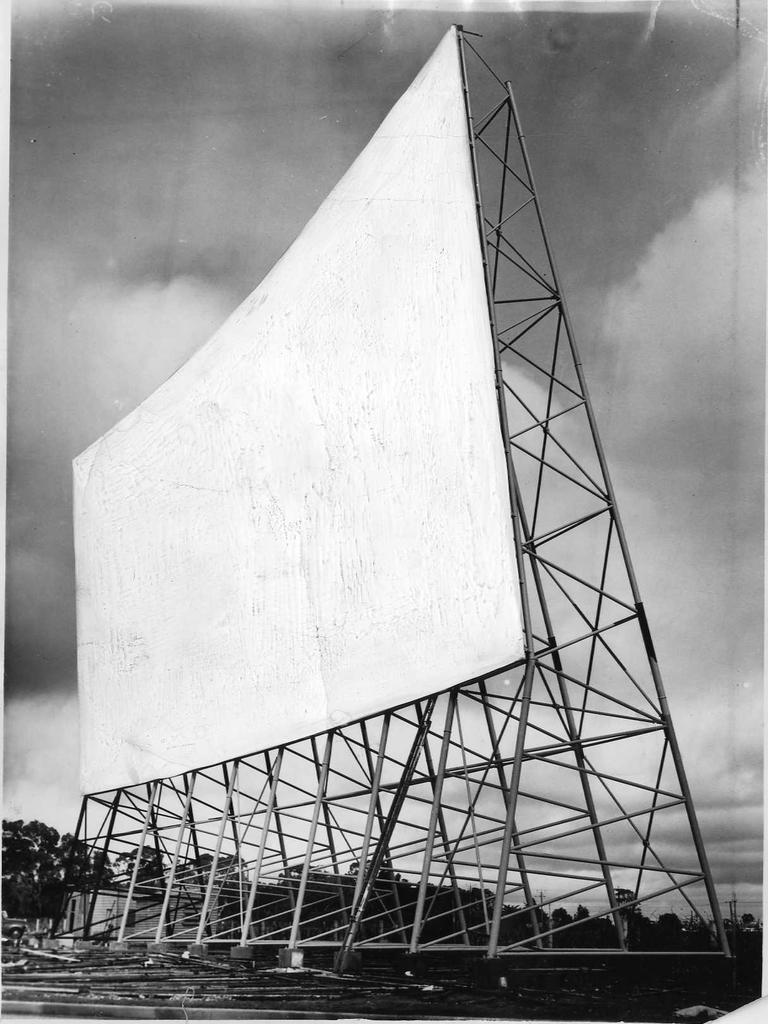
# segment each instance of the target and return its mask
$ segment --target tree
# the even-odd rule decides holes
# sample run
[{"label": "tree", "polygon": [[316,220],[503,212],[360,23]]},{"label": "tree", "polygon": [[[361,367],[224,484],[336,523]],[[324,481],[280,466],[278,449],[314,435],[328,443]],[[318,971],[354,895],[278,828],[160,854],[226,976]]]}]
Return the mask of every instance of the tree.
[{"label": "tree", "polygon": [[107,885],[114,879],[114,873],[109,859],[102,850],[90,855],[87,844],[68,833],[61,837],[60,848],[62,875],[67,874],[66,881],[70,887],[83,891]]},{"label": "tree", "polygon": [[28,917],[45,917],[55,913],[61,896],[62,866],[59,834],[57,830],[38,821],[25,823],[21,820],[8,821],[3,820],[3,891],[5,908],[11,916]]},{"label": "tree", "polygon": [[[632,890],[621,888],[615,888],[615,894],[616,900],[619,910],[622,916],[629,917],[640,913],[638,904],[633,902],[636,900],[635,894]],[[628,906],[631,902],[633,906]]]},{"label": "tree", "polygon": [[85,889],[111,881],[112,873],[108,858],[100,851],[91,857],[85,844],[68,834],[61,836],[56,829],[39,821],[3,820],[3,903],[8,915],[22,917],[54,917],[59,913],[65,894],[65,875],[68,864],[70,868],[69,881],[78,888]]},{"label": "tree", "polygon": [[656,925],[656,934],[657,942],[660,948],[664,948],[677,949],[682,948],[682,936],[683,930],[682,923],[677,915],[672,912],[666,912],[659,915]]},{"label": "tree", "polygon": [[713,942],[713,936],[711,930],[712,924],[707,925],[697,914],[691,912],[683,925],[683,942],[684,948],[690,951],[701,951],[712,948]]},{"label": "tree", "polygon": [[637,898],[635,893],[631,890],[622,888],[616,888],[615,893],[619,913],[624,931],[624,937],[627,944],[630,949],[644,948],[648,935],[648,919],[644,917],[639,904],[634,902]]},{"label": "tree", "polygon": [[[155,884],[163,880],[163,870],[162,865],[158,860],[158,854],[153,850],[143,848],[136,878],[137,883],[146,890],[149,883]],[[118,880],[126,882],[132,877],[137,854],[137,850],[133,849],[118,855],[115,859],[112,872],[114,880]]]},{"label": "tree", "polygon": [[569,945],[573,940],[573,931],[569,929],[563,932],[558,931],[558,929],[564,929],[573,923],[573,917],[564,907],[557,907],[553,909],[551,917],[551,925],[555,932],[551,937],[552,944],[556,947],[565,946]]},{"label": "tree", "polygon": [[556,907],[552,913],[552,924],[553,928],[560,928],[572,923],[573,919],[572,917],[566,909],[562,907]]}]

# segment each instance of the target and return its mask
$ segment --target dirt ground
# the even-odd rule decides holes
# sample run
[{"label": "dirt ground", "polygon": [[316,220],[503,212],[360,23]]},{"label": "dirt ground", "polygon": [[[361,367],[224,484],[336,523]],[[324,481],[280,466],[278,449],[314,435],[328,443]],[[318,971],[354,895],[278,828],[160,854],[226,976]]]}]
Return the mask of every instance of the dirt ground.
[{"label": "dirt ground", "polygon": [[701,1004],[727,1012],[759,996],[759,978],[740,977],[733,986],[701,973],[697,979],[656,971],[652,981],[618,976],[611,970],[558,969],[511,971],[507,989],[484,991],[474,984],[472,966],[465,961],[436,960],[418,965],[390,957],[369,960],[358,973],[341,977],[331,971],[330,955],[307,956],[303,970],[278,970],[275,955],[267,954],[252,963],[233,962],[225,953],[201,958],[174,953],[114,952],[102,947],[74,952],[22,949],[3,949],[3,1012],[72,1014],[77,1006],[96,1016],[106,1007],[122,1008],[129,1017],[135,1008],[143,1016],[184,1017],[197,1010],[247,1010],[254,1019],[264,1014],[323,1018],[358,1017],[371,1019],[456,1018],[495,1018],[499,1019],[674,1022],[677,1010]]}]

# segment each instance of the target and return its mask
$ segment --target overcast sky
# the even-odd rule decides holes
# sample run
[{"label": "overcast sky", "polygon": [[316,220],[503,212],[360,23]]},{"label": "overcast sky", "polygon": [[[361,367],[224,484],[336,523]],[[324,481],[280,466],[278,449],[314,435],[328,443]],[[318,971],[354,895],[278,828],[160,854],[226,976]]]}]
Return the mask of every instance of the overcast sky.
[{"label": "overcast sky", "polygon": [[465,12],[456,4],[329,5],[181,4],[30,0],[15,7],[13,42],[10,295],[5,813],[73,829],[78,805],[74,581],[70,461],[168,377],[260,281],[343,173],[454,21],[483,34],[480,51],[513,83],[615,483],[714,870],[723,894],[757,899],[760,881],[765,159],[765,31],[763,3],[742,2],[739,32],[728,2],[621,4],[599,12],[475,4]]}]

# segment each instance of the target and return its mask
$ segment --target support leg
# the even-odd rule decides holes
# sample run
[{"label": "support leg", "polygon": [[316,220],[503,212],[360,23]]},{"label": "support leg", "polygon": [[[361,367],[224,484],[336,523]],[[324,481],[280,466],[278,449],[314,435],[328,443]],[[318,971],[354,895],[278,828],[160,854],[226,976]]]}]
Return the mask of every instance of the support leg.
[{"label": "support leg", "polygon": [[208,880],[200,915],[195,941],[197,947],[202,944],[205,931],[207,927],[208,917],[222,845],[227,822],[229,818],[232,794],[238,776],[239,762],[235,760],[231,776],[228,781],[225,802],[225,808],[220,820],[214,849],[213,858],[209,867]]},{"label": "support leg", "polygon": [[[461,899],[461,894],[453,864],[444,813],[442,809],[436,787],[436,775],[429,745],[428,738],[425,742],[425,759],[430,776],[433,795],[433,807],[437,807],[437,823],[447,862],[447,872],[450,879],[454,903],[462,934],[463,944],[470,945],[470,939],[465,916]],[[456,702],[456,693],[452,692],[449,697],[449,705],[452,701],[452,710],[450,714],[450,725],[452,725]],[[447,713],[446,718],[446,733],[450,742],[450,732]],[[439,786],[442,790],[442,779]]]},{"label": "support leg", "polygon": [[70,890],[72,882],[72,872],[81,831],[84,822],[87,797],[83,797],[81,803],[76,827],[67,856],[63,879],[64,895],[52,924],[51,937],[56,935],[63,916],[71,897]]},{"label": "support leg", "polygon": [[137,848],[130,881],[117,938],[117,943],[122,943],[125,938],[125,934],[141,864],[146,838],[148,832],[158,788],[158,782],[154,782],[151,788],[141,834]]},{"label": "support leg", "polygon": [[270,831],[271,822],[274,810],[283,754],[283,748],[279,748],[274,767],[270,770],[272,775],[269,796],[262,825],[258,851],[251,885],[239,943],[240,947],[245,947],[248,940],[260,874],[264,856]]},{"label": "support leg", "polygon": [[[337,880],[336,887],[338,895],[340,909],[344,924],[348,923],[348,912],[345,901],[345,894],[340,878],[340,872],[336,850],[330,811],[327,801],[323,801],[322,808],[323,817],[332,867]],[[319,786],[320,776],[318,768],[317,745],[314,736],[311,741],[315,763],[315,767]]]},{"label": "support leg", "polygon": [[[383,863],[392,876],[389,883],[393,899],[394,915],[393,923],[398,927],[402,936],[406,937],[406,931],[398,888],[393,876],[393,868],[391,855],[388,847],[385,851]],[[369,777],[373,778],[373,768],[366,724],[363,720],[360,725],[368,768]],[[380,835],[384,827],[384,818],[379,791],[376,796],[375,805],[376,814]],[[390,715],[386,714],[380,737],[380,751],[385,747],[390,723]],[[362,882],[360,874],[357,879]]]},{"label": "support leg", "polygon": [[293,951],[296,947],[299,935],[301,913],[304,901],[311,864],[317,827],[325,794],[334,732],[328,732],[326,740],[322,766],[318,780],[318,788],[313,811],[307,843],[307,847],[301,874],[288,944],[288,950]]},{"label": "support leg", "polygon": [[159,918],[155,939],[156,944],[160,944],[167,925],[166,917],[169,909],[172,891],[184,835],[186,828],[194,791],[196,779],[196,773],[192,772],[191,782],[188,786],[177,836],[166,885],[163,903]]},{"label": "support leg", "polygon": [[393,832],[398,819],[410,784],[430,727],[437,697],[428,698],[411,746],[400,783],[395,792],[393,800],[370,862],[365,868],[365,875],[356,903],[352,909],[349,924],[336,960],[336,970],[343,972],[363,918],[369,897],[373,889]]},{"label": "support leg", "polygon": [[[479,687],[483,700],[483,708],[487,727],[493,750],[493,758],[504,799],[505,808],[508,812],[510,801],[510,792],[507,782],[506,775],[500,758],[499,743],[491,710],[488,704],[487,686],[483,680]],[[535,903],[529,881],[527,867],[522,852],[517,849],[515,857],[527,906],[529,910],[529,918],[538,947],[541,947],[539,922]],[[516,848],[519,844],[519,838],[516,824],[513,818],[512,842]]]},{"label": "support leg", "polygon": [[89,939],[96,904],[108,860],[108,854],[118,809],[123,790],[117,790],[114,797],[110,813],[108,827],[97,870],[93,892],[90,899],[83,931],[83,939]]},{"label": "support leg", "polygon": [[505,828],[499,862],[499,871],[495,895],[488,948],[488,958],[494,958],[498,952],[501,924],[506,893],[506,881],[512,841],[522,765],[524,753],[527,724],[534,673],[534,661],[529,657],[526,667],[515,748],[514,761],[510,786]]},{"label": "support leg", "polygon": [[418,891],[409,952],[414,953],[418,946],[422,924],[427,885],[431,867],[435,836],[441,812],[440,802],[447,758],[450,749],[451,733],[456,702],[456,692],[452,691],[449,695],[444,724],[443,738],[436,772],[432,777],[433,799],[428,828],[422,869]]}]

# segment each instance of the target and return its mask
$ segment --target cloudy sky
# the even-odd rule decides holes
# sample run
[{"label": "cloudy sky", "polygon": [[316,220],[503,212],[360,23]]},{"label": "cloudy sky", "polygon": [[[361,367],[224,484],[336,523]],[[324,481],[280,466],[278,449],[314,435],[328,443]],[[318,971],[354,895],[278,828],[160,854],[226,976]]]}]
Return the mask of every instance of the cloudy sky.
[{"label": "cloudy sky", "polygon": [[13,19],[6,680],[5,813],[72,829],[77,811],[77,732],[71,460],[168,378],[259,282],[341,176],[454,20],[482,34],[481,52],[513,82],[554,244],[715,874],[724,894],[758,899],[761,866],[763,409],[765,164],[765,31],[763,3],[742,0],[737,32],[733,3],[704,0],[560,9],[555,5],[473,4],[288,4],[21,0]]}]

